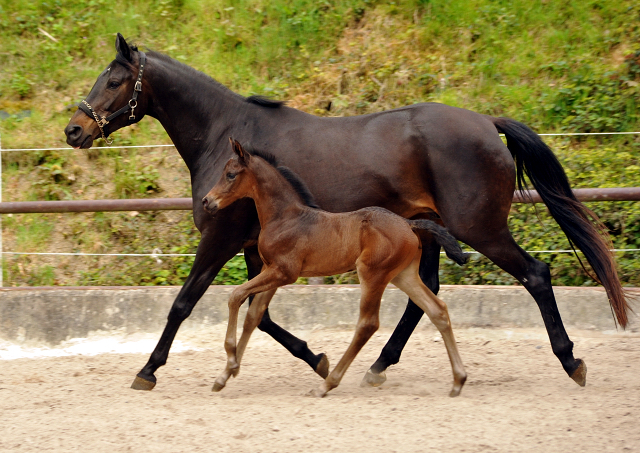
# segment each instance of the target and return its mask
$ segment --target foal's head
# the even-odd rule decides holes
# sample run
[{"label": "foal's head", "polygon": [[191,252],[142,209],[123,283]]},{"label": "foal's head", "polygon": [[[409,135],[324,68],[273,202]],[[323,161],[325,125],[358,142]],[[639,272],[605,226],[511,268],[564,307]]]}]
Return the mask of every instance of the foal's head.
[{"label": "foal's head", "polygon": [[[246,197],[255,198],[258,188],[261,194],[268,193],[267,197],[275,198],[289,205],[298,203],[311,208],[319,209],[312,194],[300,177],[287,167],[279,166],[275,157],[269,153],[256,151],[248,152],[237,141],[230,138],[231,145],[236,156],[228,161],[218,182],[202,200],[205,211],[214,214],[217,210],[228,206],[238,199]],[[275,190],[266,189],[265,182]]]},{"label": "foal's head", "polygon": [[215,214],[217,210],[222,209],[230,205],[237,200],[251,195],[253,174],[249,169],[252,159],[250,154],[241,146],[239,142],[230,138],[231,145],[236,156],[227,162],[223,171],[221,178],[202,200],[204,208],[209,214]]}]

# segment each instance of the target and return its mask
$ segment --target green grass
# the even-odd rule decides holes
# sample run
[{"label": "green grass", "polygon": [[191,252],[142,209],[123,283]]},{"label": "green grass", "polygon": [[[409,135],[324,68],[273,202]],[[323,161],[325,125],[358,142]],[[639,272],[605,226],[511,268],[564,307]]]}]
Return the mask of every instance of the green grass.
[{"label": "green grass", "polygon": [[[206,73],[243,95],[263,94],[289,100],[291,105],[319,115],[340,116],[367,113],[423,101],[442,102],[492,115],[513,117],[540,132],[586,132],[640,130],[640,6],[631,1],[590,0],[561,2],[482,0],[438,2],[430,0],[396,1],[357,0],[337,1],[278,0],[270,1],[193,0],[117,1],[93,0],[86,2],[0,0],[0,109],[14,115],[29,109],[31,116],[0,121],[3,148],[65,146],[63,129],[73,111],[67,107],[86,96],[96,77],[113,58],[116,31],[147,48],[163,52]],[[3,153],[3,198],[7,200],[189,196],[188,176],[174,150],[93,150],[82,152]],[[27,236],[39,244],[39,249],[149,253],[154,248],[192,254],[199,238],[187,214],[107,213],[57,216],[3,218],[5,249],[17,250]],[[127,259],[79,258],[52,266],[44,259],[5,257],[5,284],[17,285],[50,280],[60,284],[182,284],[193,259]],[[575,187],[640,186],[640,136],[609,136],[593,138],[549,139]],[[541,205],[537,213],[529,206],[517,205],[512,209],[511,226],[519,243],[527,249],[567,249],[566,239]],[[591,206],[610,229],[615,248],[640,248],[640,203],[596,203]],[[462,269],[443,262],[442,283],[514,283],[513,279],[479,256]],[[147,117],[136,125],[113,133],[117,145],[171,143],[159,123]],[[537,256],[552,265],[554,284],[593,285],[572,256],[561,253]],[[624,284],[640,284],[636,254],[619,254]],[[242,282],[245,269],[237,258],[218,275],[217,284]],[[51,226],[49,233],[30,233],[38,222]],[[327,281],[353,281],[353,276],[339,276]],[[331,112],[324,108],[331,101]]]}]

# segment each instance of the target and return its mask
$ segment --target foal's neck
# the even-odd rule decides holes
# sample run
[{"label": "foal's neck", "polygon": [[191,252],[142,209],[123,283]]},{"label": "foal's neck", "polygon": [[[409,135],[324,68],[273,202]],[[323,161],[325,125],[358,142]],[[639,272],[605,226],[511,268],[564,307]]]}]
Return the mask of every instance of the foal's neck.
[{"label": "foal's neck", "polygon": [[288,219],[292,217],[299,217],[303,211],[313,210],[304,204],[298,194],[292,186],[279,171],[261,158],[259,161],[252,164],[252,171],[255,182],[252,197],[255,203],[260,223],[262,229],[271,222]]}]

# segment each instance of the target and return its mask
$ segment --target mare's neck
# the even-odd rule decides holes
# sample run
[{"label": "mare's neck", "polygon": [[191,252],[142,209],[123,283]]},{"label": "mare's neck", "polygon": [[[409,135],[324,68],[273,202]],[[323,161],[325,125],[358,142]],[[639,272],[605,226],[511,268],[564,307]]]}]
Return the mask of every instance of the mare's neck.
[{"label": "mare's neck", "polygon": [[214,160],[220,158],[215,151],[218,146],[227,146],[230,126],[246,111],[247,103],[242,96],[238,95],[206,76],[174,60],[151,54],[148,59],[146,75],[152,90],[147,114],[157,119],[165,129],[191,172],[204,165],[203,160]]}]

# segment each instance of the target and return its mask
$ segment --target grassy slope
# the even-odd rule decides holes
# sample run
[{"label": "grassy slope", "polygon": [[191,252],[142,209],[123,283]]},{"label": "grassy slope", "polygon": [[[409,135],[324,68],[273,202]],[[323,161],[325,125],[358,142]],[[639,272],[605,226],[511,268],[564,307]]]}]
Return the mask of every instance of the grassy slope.
[{"label": "grassy slope", "polygon": [[[534,2],[524,1],[377,2],[373,1],[194,1],[117,2],[94,0],[81,5],[68,1],[0,1],[0,109],[12,113],[31,110],[30,118],[13,117],[0,122],[3,148],[64,146],[63,128],[72,112],[65,107],[85,97],[97,75],[114,56],[113,41],[116,30],[148,47],[188,63],[242,94],[260,93],[288,100],[294,106],[319,115],[342,116],[371,112],[423,101],[437,101],[486,113],[514,117],[542,132],[638,130],[640,63],[640,9],[631,1]],[[84,152],[3,153],[3,200],[189,196],[188,175],[174,150],[160,148],[135,152],[124,150],[96,150]],[[4,249],[16,251],[151,252],[155,247],[165,252],[193,252],[198,236],[186,212],[144,214],[114,213],[66,215],[20,215],[3,217]],[[5,284],[181,284],[190,266],[190,259],[90,258],[51,259],[30,256],[5,258]],[[576,187],[640,186],[638,160],[639,136],[549,140]],[[539,209],[541,225],[531,207],[515,206],[511,222],[516,239],[527,249],[564,249],[569,245],[543,209]],[[593,204],[610,228],[616,248],[640,248],[640,207],[638,203]],[[443,283],[514,283],[480,256],[464,269],[445,264],[442,274]],[[170,143],[158,123],[147,118],[137,125],[114,133],[116,144]],[[551,264],[555,284],[590,284],[573,257],[564,254],[542,255]],[[619,256],[625,283],[639,284],[637,255]],[[218,282],[236,282],[242,275],[242,264],[233,261],[218,278]],[[39,28],[53,36],[57,43],[40,33]]]}]

